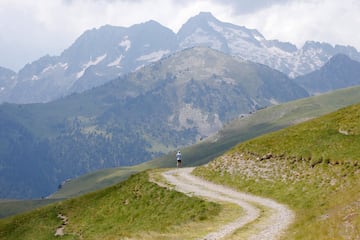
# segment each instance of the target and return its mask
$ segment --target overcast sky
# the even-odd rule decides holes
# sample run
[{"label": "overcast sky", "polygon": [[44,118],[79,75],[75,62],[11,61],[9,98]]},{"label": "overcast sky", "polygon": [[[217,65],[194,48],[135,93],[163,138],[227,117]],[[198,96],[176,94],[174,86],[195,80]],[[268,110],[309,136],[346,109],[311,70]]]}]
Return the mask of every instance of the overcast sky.
[{"label": "overcast sky", "polygon": [[206,0],[77,0],[0,0],[0,66],[9,68],[17,71],[27,63],[31,62],[46,54],[55,55],[60,55],[62,51],[68,47],[87,29],[96,28],[106,24],[125,27],[152,19],[177,32],[183,23],[201,11],[208,11],[221,21],[256,29],[263,34],[266,39],[276,39],[293,43],[300,47],[307,39],[335,44],[351,45],[360,50],[360,35],[358,31],[360,24],[360,1],[356,0]]}]

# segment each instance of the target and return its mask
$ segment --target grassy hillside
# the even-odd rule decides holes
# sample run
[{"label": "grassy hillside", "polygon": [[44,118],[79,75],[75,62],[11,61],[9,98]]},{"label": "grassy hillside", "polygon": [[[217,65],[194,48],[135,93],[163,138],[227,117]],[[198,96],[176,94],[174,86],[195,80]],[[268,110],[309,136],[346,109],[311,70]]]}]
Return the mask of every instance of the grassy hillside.
[{"label": "grassy hillside", "polygon": [[[237,144],[257,136],[280,129],[336,110],[349,105],[360,102],[360,87],[355,87],[337,91],[332,93],[317,96],[299,100],[263,109],[247,116],[242,117],[229,123],[216,135],[189,147],[182,149],[184,160],[184,166],[198,166],[206,163],[219,156]],[[170,153],[161,157],[133,167],[107,169],[94,172],[88,175],[83,176],[66,184],[63,189],[51,196],[54,198],[62,198],[76,195],[101,188],[121,181],[132,173],[152,168],[167,167],[175,167],[174,152]]]},{"label": "grassy hillside", "polygon": [[296,221],[293,225],[284,239],[359,239],[360,233],[360,123],[360,103],[332,113],[288,128],[256,138],[238,145],[214,161],[196,170],[197,174],[217,182],[229,185],[238,189],[260,195],[266,196],[287,204],[296,211]]},{"label": "grassy hillside", "polygon": [[[263,109],[252,114],[238,119],[228,124],[217,134],[192,146],[182,149],[185,166],[198,166],[206,163],[219,156],[237,144],[257,136],[283,128],[338,109],[348,105],[360,102],[360,87],[355,87],[337,91],[332,93],[317,96],[299,100]],[[65,186],[50,197],[52,198],[66,198],[76,196],[112,185],[124,180],[132,174],[141,171],[152,168],[165,167],[175,167],[174,154],[176,154],[172,152],[164,156],[142,164],[130,167],[105,169],[88,174],[72,180],[64,185]],[[11,212],[9,212],[6,207],[0,208],[1,216],[7,216],[9,213],[17,213],[24,210],[16,205],[25,205],[21,202],[12,202]],[[7,210],[4,213],[1,209]]]},{"label": "grassy hillside", "polygon": [[67,198],[76,196],[96,190],[104,188],[123,181],[133,174],[149,169],[142,165],[137,165],[132,167],[112,168],[94,172],[80,177],[72,180],[63,185],[63,187],[49,197],[52,199]]},{"label": "grassy hillside", "polygon": [[148,182],[148,173],[144,172],[133,176],[125,182],[118,184],[106,189],[69,200],[53,204],[28,213],[0,220],[0,239],[59,239],[54,236],[56,230],[62,223],[57,214],[61,214],[69,218],[64,230],[65,235],[60,239],[122,239],[126,238],[137,239],[169,239],[175,232],[178,239],[195,238],[204,233],[201,227],[202,222],[207,224],[219,214],[222,208],[218,204],[206,202],[195,197],[191,198],[175,191],[160,187],[156,184]]},{"label": "grassy hillside", "polygon": [[40,207],[61,200],[59,199],[40,199],[38,200],[0,200],[0,219],[5,217],[32,210],[32,209]]},{"label": "grassy hillside", "polygon": [[[248,192],[273,198],[288,205],[296,211],[296,220],[284,239],[356,239],[360,234],[360,161],[360,104],[345,108],[333,113],[242,143],[217,159],[196,170],[198,174],[210,179]],[[179,193],[161,188],[147,181],[148,177],[146,172],[131,177],[128,181],[117,184],[109,188],[58,203],[24,214],[0,220],[0,239],[52,239],[56,229],[62,222],[56,217],[59,212],[69,218],[69,223],[66,227],[64,239],[115,239],[120,236],[138,239],[170,239],[173,233],[190,235],[176,235],[181,239],[195,237],[201,227],[192,224],[201,224],[219,215],[221,209],[218,205],[187,197]],[[235,129],[224,131],[207,141],[183,150],[187,165],[199,164],[226,150],[236,138]],[[272,122],[267,130],[295,123],[297,119],[307,119],[307,111],[298,109],[309,109],[302,104],[295,108],[283,108],[283,114]],[[87,184],[91,189],[92,179],[98,184],[112,181],[122,176],[120,169],[110,169],[104,174],[97,173],[96,178],[89,178],[78,185]],[[173,155],[137,166],[136,172],[149,167],[174,165]],[[269,111],[270,107],[239,121],[249,127],[250,123],[264,125],[250,120],[254,115]],[[188,161],[195,158],[197,153],[200,161]],[[286,113],[297,113],[295,119]],[[317,100],[315,105],[320,107],[323,102]],[[343,99],[338,98],[338,102],[344,104]],[[206,146],[215,146],[210,148],[206,151]],[[227,126],[234,127],[235,123]]]}]

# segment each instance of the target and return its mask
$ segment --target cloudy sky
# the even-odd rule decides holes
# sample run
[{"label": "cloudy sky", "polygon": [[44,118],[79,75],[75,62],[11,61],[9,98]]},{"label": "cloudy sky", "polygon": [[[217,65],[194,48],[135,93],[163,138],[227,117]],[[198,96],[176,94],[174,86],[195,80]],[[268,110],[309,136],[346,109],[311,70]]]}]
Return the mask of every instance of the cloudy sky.
[{"label": "cloudy sky", "polygon": [[55,55],[60,55],[62,51],[68,47],[87,29],[96,28],[106,24],[118,26],[129,26],[152,19],[171,29],[176,33],[185,21],[202,11],[209,11],[219,20],[259,30],[268,39],[276,39],[293,43],[300,47],[307,39],[335,44],[351,45],[360,50],[360,35],[358,31],[360,24],[360,1],[356,0],[237,0],[45,0],[0,0],[0,66],[9,68],[17,71],[27,63],[31,62],[46,54]]}]

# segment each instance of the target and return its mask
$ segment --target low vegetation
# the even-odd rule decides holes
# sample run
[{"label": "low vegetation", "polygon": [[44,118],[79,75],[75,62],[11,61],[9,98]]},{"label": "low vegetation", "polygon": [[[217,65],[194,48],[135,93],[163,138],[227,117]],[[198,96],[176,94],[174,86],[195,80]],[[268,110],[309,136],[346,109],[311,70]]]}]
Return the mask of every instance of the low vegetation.
[{"label": "low vegetation", "polygon": [[359,239],[360,233],[360,123],[360,103],[318,118],[242,143],[235,147],[224,155],[204,166],[196,169],[196,174],[216,182],[228,185],[240,190],[272,198],[288,205],[296,211],[296,220],[283,239]]},{"label": "low vegetation", "polygon": [[[31,212],[0,220],[0,239],[58,239],[54,235],[57,228],[63,223],[57,214],[61,214],[67,218],[67,223],[64,229],[64,234],[60,239],[117,239],[121,238],[142,239],[169,239],[165,236],[171,236],[175,232],[180,239],[186,238],[187,234],[194,234],[196,238],[196,227],[192,229],[191,224],[207,223],[220,213],[222,209],[220,205],[193,197],[191,198],[181,193],[161,187],[148,181],[148,173],[145,172],[132,176],[125,182],[113,186],[109,188],[41,208]],[[188,230],[182,232],[182,227]]]},{"label": "low vegetation", "polygon": [[[337,110],[342,107],[357,103],[360,98],[360,86],[336,91],[331,93],[295,101],[267,108],[248,115],[239,116],[240,118],[229,123],[217,134],[182,150],[184,157],[184,166],[198,166],[204,164],[221,155],[239,143],[266,133],[272,132],[300,122]],[[114,184],[127,178],[130,174],[152,168],[174,167],[174,152],[171,152],[163,156],[135,166],[100,170],[81,177],[66,183],[65,186],[52,196],[54,198],[61,198],[73,196],[105,187]]]},{"label": "low vegetation", "polygon": [[0,219],[3,218],[20,213],[32,210],[33,209],[56,202],[62,200],[60,199],[38,199],[34,200],[0,200]]},{"label": "low vegetation", "polygon": [[[213,181],[231,186],[240,190],[275,199],[290,206],[296,213],[296,220],[283,239],[358,239],[360,235],[360,135],[360,104],[345,108],[333,113],[245,142],[233,148],[225,154],[204,166],[196,169],[196,174]],[[63,223],[57,214],[61,214],[69,218],[62,239],[116,239],[120,238],[139,239],[167,239],[175,237],[182,239],[199,237],[208,227],[225,211],[232,212],[231,207],[225,207],[196,198],[191,198],[148,181],[148,172],[131,176],[127,181],[115,185],[109,188],[57,203],[23,214],[0,220],[0,239],[55,239],[55,231]],[[111,175],[117,174],[116,170]]]}]

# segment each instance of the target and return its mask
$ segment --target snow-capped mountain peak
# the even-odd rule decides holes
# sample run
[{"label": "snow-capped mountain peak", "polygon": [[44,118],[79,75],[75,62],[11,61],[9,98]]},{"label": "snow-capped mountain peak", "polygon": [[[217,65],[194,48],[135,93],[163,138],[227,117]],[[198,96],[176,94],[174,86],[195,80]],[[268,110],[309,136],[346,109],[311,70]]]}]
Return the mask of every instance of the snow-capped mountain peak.
[{"label": "snow-capped mountain peak", "polygon": [[[18,103],[45,102],[76,92],[80,92],[100,85],[121,75],[131,72],[177,51],[194,46],[204,46],[212,48],[242,59],[267,65],[286,74],[291,77],[296,77],[318,69],[333,56],[339,53],[345,54],[355,60],[360,60],[360,54],[354,47],[337,45],[334,47],[330,44],[311,41],[306,42],[302,48],[298,48],[293,44],[276,40],[269,40],[256,30],[218,20],[210,12],[202,12],[185,22],[177,34],[155,21],[149,21],[128,27],[122,27],[107,25],[85,31],[76,41],[59,56],[45,56],[27,65],[16,74],[8,81],[4,82],[1,86],[0,102],[6,101]],[[0,74],[0,79],[4,78]]]}]

